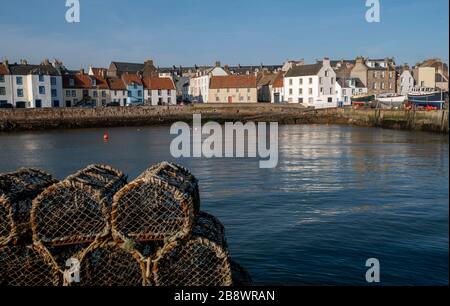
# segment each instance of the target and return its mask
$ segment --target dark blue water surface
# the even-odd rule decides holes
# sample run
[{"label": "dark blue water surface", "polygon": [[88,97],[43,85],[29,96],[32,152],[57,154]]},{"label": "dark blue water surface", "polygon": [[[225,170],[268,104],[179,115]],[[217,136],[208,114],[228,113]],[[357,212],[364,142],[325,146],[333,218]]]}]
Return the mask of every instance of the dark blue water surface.
[{"label": "dark blue water surface", "polygon": [[[201,182],[202,209],[215,215],[224,223],[232,257],[249,269],[256,284],[332,285],[365,284],[366,260],[373,257],[378,258],[381,265],[381,283],[387,285],[417,285],[448,284],[449,200],[449,147],[448,136],[425,133],[335,126],[279,126],[279,163],[276,169],[259,169],[258,159],[184,159],[175,161],[189,167]],[[129,174],[131,181],[149,165],[165,160],[174,160],[169,153],[170,140],[169,127],[109,128],[110,142],[103,143],[103,130],[98,129],[0,134],[0,172],[14,170],[20,167],[42,167],[61,179],[90,163],[107,163]]]}]

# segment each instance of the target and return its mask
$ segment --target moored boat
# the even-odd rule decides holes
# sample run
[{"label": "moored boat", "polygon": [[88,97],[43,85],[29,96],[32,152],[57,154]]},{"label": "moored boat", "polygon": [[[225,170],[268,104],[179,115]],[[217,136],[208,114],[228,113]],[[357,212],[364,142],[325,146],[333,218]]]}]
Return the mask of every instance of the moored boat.
[{"label": "moored boat", "polygon": [[448,95],[447,93],[440,90],[437,90],[433,88],[426,88],[423,87],[419,88],[415,88],[410,92],[408,94],[408,103],[413,106],[419,108],[425,108],[442,109],[446,99]]},{"label": "moored boat", "polygon": [[355,95],[351,97],[352,105],[359,106],[363,106],[370,105],[375,99],[375,95],[365,94],[358,94],[360,95]]}]

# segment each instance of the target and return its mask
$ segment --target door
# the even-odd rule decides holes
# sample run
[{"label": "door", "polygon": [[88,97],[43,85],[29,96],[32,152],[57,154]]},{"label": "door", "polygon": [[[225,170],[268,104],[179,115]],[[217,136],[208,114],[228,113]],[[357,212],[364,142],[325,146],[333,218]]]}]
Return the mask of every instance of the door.
[{"label": "door", "polygon": [[274,96],[274,102],[276,103],[280,103],[280,94],[279,93],[275,93]]},{"label": "door", "polygon": [[59,100],[54,100],[53,103],[53,107],[57,108],[61,105],[59,105]]},{"label": "door", "polygon": [[41,108],[42,106],[42,101],[40,100],[36,100],[35,103],[35,107],[37,108]]},{"label": "door", "polygon": [[233,103],[232,98],[232,96],[228,96],[228,102],[229,104]]}]

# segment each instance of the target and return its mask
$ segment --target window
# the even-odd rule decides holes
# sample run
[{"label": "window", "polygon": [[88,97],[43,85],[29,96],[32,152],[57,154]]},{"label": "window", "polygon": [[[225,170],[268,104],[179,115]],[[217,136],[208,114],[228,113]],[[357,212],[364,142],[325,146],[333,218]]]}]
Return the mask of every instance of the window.
[{"label": "window", "polygon": [[71,107],[72,105],[71,106],[71,102],[72,101],[68,100],[66,102],[66,107]]},{"label": "window", "polygon": [[303,95],[303,90],[301,87],[299,90],[299,95]]},{"label": "window", "polygon": [[389,72],[389,78],[392,79],[393,77],[393,72]]},{"label": "window", "polygon": [[344,102],[348,102],[348,96],[345,96],[344,98]]},{"label": "window", "polygon": [[385,88],[385,84],[383,81],[381,84],[381,89],[384,90]]},{"label": "window", "polygon": [[314,100],[311,96],[308,100],[308,101],[311,105],[314,101]]},{"label": "window", "polygon": [[385,72],[383,70],[381,73],[382,78],[385,78]]},{"label": "window", "polygon": [[39,94],[44,95],[45,95],[45,87],[43,86],[39,86]]},{"label": "window", "polygon": [[249,95],[247,98],[247,101],[251,101],[251,97]]},{"label": "window", "polygon": [[61,105],[59,105],[59,101],[58,100],[54,100],[53,103],[53,105],[52,106],[56,108],[57,108]]},{"label": "window", "polygon": [[289,95],[292,95],[293,93],[293,91],[291,87],[289,90]]},{"label": "window", "polygon": [[344,97],[346,94],[346,89],[344,89],[342,90]]},{"label": "window", "polygon": [[373,89],[375,89],[376,91],[377,87],[377,83],[375,83],[377,82],[373,83]]},{"label": "window", "polygon": [[219,102],[220,100],[218,96],[216,96],[216,102]]},{"label": "window", "polygon": [[106,106],[106,99],[102,99],[102,106]]},{"label": "window", "polygon": [[171,104],[171,97],[168,97],[168,104]]},{"label": "window", "polygon": [[329,75],[329,71],[327,71],[329,70],[325,71],[325,77],[328,77]]},{"label": "window", "polygon": [[39,82],[44,82],[44,75],[39,75]]},{"label": "window", "polygon": [[102,91],[101,95],[103,96],[101,97],[106,97],[106,91]]},{"label": "window", "polygon": [[[117,90],[114,90],[114,94],[116,97],[118,93]],[[149,91],[149,96],[150,94],[150,89]]]},{"label": "window", "polygon": [[72,90],[72,97],[76,97],[76,91],[74,90]]},{"label": "window", "polygon": [[140,90],[138,90],[138,97],[142,97],[142,91]]},{"label": "window", "polygon": [[19,85],[23,85],[23,78],[19,76],[17,77],[16,78],[16,84]]},{"label": "window", "polygon": [[5,76],[4,75],[0,75],[0,82],[3,83],[5,82]]},{"label": "window", "polygon": [[303,78],[300,78],[299,80],[299,84],[302,85],[303,85]]},{"label": "window", "polygon": [[323,94],[323,87],[321,87],[320,90],[320,94]]},{"label": "window", "polygon": [[41,108],[42,106],[42,100],[36,100],[35,103],[35,107],[37,108]]},{"label": "window", "polygon": [[391,89],[393,89],[393,84],[391,83],[389,83],[389,89],[393,90]]},{"label": "window", "polygon": [[53,97],[57,97],[57,90],[56,89],[52,89],[51,92],[51,96]]},{"label": "window", "polygon": [[66,96],[69,97],[71,96],[71,91],[70,90],[66,90]]},{"label": "window", "polygon": [[158,96],[161,96],[162,95],[162,91],[160,90],[158,90]]},{"label": "window", "polygon": [[228,89],[227,87],[227,93],[231,92],[230,91],[229,87]]},{"label": "window", "polygon": [[289,79],[289,85],[292,85],[293,84],[293,80],[291,79]]},{"label": "window", "polygon": [[328,99],[328,103],[332,103],[333,101],[333,100],[330,96]]},{"label": "window", "polygon": [[171,90],[167,90],[167,95],[171,96],[169,95],[171,95]]},{"label": "window", "polygon": [[75,80],[72,78],[70,78],[69,81],[69,85],[70,87],[74,87],[75,85]]},{"label": "window", "polygon": [[374,78],[378,78],[378,73],[376,70],[374,73]]},{"label": "window", "polygon": [[87,90],[83,90],[83,97],[85,97],[89,96],[89,91]]},{"label": "window", "polygon": [[251,89],[249,87],[247,90],[247,93],[250,93],[251,91]]},{"label": "window", "polygon": [[216,89],[218,90],[215,92],[220,93],[220,89]]},{"label": "window", "polygon": [[236,88],[236,93],[239,93],[239,88]]},{"label": "window", "polygon": [[239,101],[242,101],[240,102],[244,101],[244,97],[242,96],[240,96],[239,99]]},{"label": "window", "polygon": [[299,98],[298,101],[298,102],[302,104],[303,102],[303,98]]},{"label": "window", "polygon": [[331,84],[334,84],[334,77],[332,77],[331,80]]},{"label": "window", "polygon": [[0,87],[0,95],[5,96],[6,94],[6,88],[4,87]]},{"label": "window", "polygon": [[19,97],[23,97],[24,95],[23,89],[17,89],[17,96]]},{"label": "window", "polygon": [[321,77],[319,77],[319,84],[323,84],[323,78]]},{"label": "window", "polygon": [[331,96],[333,93],[333,88],[330,88],[329,93]]},{"label": "window", "polygon": [[93,96],[94,98],[98,97],[98,92],[94,90],[93,92]]},{"label": "window", "polygon": [[313,78],[309,78],[309,84],[312,84],[313,82]]},{"label": "window", "polygon": [[309,95],[312,95],[313,93],[313,89],[311,88],[310,87],[308,91]]},{"label": "window", "polygon": [[131,97],[132,96],[131,91],[128,91],[127,95],[129,96],[127,97]]},{"label": "window", "polygon": [[56,77],[51,77],[51,84],[52,86],[56,86]]}]

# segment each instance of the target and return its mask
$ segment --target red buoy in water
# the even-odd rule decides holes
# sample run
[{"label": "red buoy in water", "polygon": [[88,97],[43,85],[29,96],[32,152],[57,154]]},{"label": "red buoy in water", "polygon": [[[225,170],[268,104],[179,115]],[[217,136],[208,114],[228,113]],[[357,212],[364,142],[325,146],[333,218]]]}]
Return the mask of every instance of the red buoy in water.
[{"label": "red buoy in water", "polygon": [[108,133],[104,133],[103,139],[105,140],[103,141],[108,141],[109,140],[109,136]]}]

